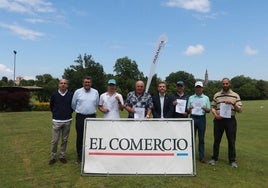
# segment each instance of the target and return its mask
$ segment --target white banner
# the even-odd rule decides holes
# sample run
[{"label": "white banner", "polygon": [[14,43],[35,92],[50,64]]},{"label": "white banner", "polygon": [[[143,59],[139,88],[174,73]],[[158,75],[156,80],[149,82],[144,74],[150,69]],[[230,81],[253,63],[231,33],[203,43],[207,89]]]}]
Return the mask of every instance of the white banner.
[{"label": "white banner", "polygon": [[127,119],[109,120],[105,119],[87,118],[85,122],[84,137],[83,156],[81,171],[82,175],[186,175],[196,175],[195,160],[193,121],[192,119],[156,119],[137,121],[139,120]]},{"label": "white banner", "polygon": [[148,92],[149,90],[150,85],[152,80],[153,75],[154,75],[158,59],[159,56],[161,51],[164,47],[168,39],[166,35],[165,36],[164,34],[160,36],[158,40],[157,44],[155,48],[155,54],[153,58],[153,59],[150,69],[147,82],[145,92]]}]

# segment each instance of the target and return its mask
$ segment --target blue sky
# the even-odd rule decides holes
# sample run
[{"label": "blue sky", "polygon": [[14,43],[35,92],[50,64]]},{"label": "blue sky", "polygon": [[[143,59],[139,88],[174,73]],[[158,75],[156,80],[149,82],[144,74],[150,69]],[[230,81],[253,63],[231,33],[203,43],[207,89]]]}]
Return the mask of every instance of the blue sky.
[{"label": "blue sky", "polygon": [[156,69],[157,75],[163,79],[172,72],[183,71],[193,74],[195,78],[203,78],[207,68],[210,80],[220,80],[224,77],[230,78],[241,75],[257,79],[268,80],[268,10],[268,0],[151,0],[53,0],[0,0],[0,78],[5,76],[13,80],[14,56],[13,50],[17,50],[16,59],[16,68],[15,75],[30,79],[38,75],[48,73],[55,77],[61,78],[65,68],[73,65],[79,54],[87,54],[92,55],[94,60],[104,66],[105,73],[113,73],[113,67],[117,59],[127,56],[138,64],[139,69],[147,76],[154,56],[154,50],[159,36],[165,34],[169,39],[160,55]]}]

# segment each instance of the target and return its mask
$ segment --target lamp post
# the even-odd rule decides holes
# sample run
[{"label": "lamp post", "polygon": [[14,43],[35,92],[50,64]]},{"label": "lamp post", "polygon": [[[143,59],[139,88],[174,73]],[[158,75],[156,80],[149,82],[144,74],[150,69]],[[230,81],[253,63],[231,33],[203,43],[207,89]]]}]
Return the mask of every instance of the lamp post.
[{"label": "lamp post", "polygon": [[16,62],[16,57],[17,51],[13,50],[14,56],[14,76],[13,81],[14,79],[14,87],[16,85],[15,80],[15,76]]}]

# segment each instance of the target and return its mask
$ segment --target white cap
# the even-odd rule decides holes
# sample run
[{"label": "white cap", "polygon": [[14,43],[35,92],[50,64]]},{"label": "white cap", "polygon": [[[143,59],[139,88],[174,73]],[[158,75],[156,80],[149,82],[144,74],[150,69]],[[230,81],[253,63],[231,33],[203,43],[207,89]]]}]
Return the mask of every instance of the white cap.
[{"label": "white cap", "polygon": [[203,83],[201,81],[197,81],[195,84],[195,88],[196,87],[198,86],[203,87]]}]

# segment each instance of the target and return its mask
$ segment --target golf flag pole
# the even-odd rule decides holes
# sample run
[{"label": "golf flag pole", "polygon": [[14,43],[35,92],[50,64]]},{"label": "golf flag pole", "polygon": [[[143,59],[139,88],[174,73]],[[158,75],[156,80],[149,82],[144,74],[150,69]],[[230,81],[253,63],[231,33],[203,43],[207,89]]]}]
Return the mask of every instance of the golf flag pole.
[{"label": "golf flag pole", "polygon": [[148,80],[146,86],[145,92],[148,92],[152,79],[153,75],[154,75],[157,63],[157,61],[161,51],[164,47],[166,43],[168,38],[167,37],[167,36],[163,34],[163,35],[160,36],[157,43],[155,50],[155,55],[154,55],[152,63],[150,69],[148,77]]}]

